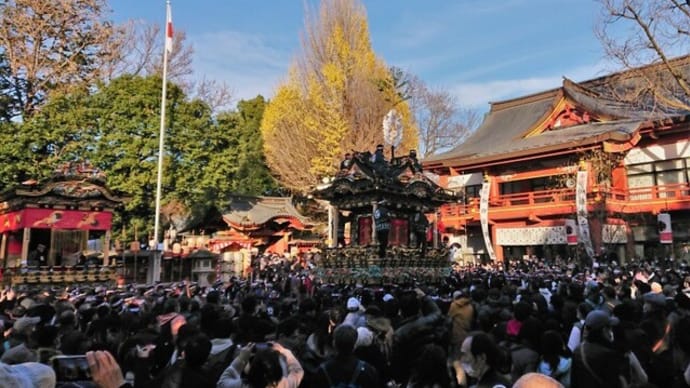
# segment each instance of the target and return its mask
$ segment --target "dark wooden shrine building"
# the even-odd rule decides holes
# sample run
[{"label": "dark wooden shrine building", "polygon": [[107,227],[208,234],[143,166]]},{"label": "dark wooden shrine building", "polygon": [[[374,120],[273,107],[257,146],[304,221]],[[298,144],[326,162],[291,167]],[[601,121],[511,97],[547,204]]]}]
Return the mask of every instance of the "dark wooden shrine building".
[{"label": "dark wooden shrine building", "polygon": [[[458,201],[458,197],[452,192],[442,188],[423,172],[416,159],[409,157],[396,158],[389,162],[384,160],[373,161],[367,153],[355,154],[350,165],[342,169],[334,178],[319,186],[313,193],[314,197],[329,202],[329,248],[323,253],[316,275],[326,282],[384,284],[391,282],[401,283],[413,279],[431,283],[441,279],[450,270],[447,251],[438,248],[438,233],[433,233],[434,248],[423,254],[418,241],[414,241],[415,216],[432,218],[431,232],[437,230],[436,214],[439,207],[444,204]],[[385,257],[379,257],[379,242],[376,238],[374,217],[382,200],[387,210],[391,225]],[[430,239],[425,233],[423,238]]]},{"label": "dark wooden shrine building", "polygon": [[[331,247],[336,247],[339,241],[349,241],[351,245],[364,246],[376,243],[373,217],[380,201],[385,200],[390,213],[391,225],[389,240],[389,246],[407,246],[411,244],[410,238],[412,220],[415,215],[421,213],[432,216],[432,222],[437,209],[444,204],[457,201],[458,197],[452,192],[441,187],[422,171],[416,161],[407,157],[396,158],[390,162],[373,163],[368,153],[355,155],[350,166],[342,170],[331,180],[318,186],[313,193],[314,198],[329,201],[329,238]],[[349,235],[344,236],[346,228],[350,231]]]}]

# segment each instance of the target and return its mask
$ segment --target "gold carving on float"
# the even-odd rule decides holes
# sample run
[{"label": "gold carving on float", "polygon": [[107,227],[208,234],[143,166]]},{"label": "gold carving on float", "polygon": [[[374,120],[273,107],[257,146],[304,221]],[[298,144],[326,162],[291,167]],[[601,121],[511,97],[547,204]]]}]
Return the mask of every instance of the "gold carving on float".
[{"label": "gold carving on float", "polygon": [[78,229],[79,228],[86,226],[97,226],[99,222],[98,223],[97,217],[99,214],[99,212],[90,212],[85,214],[77,225]]},{"label": "gold carving on float", "polygon": [[51,226],[57,223],[61,220],[63,213],[62,211],[53,211],[46,217],[42,219],[35,221],[33,224],[34,227],[43,226]]},{"label": "gold carving on float", "polygon": [[67,197],[84,199],[85,198],[92,198],[101,196],[103,194],[100,187],[96,186],[96,185],[83,182],[60,182],[53,186],[52,191],[53,193]]}]

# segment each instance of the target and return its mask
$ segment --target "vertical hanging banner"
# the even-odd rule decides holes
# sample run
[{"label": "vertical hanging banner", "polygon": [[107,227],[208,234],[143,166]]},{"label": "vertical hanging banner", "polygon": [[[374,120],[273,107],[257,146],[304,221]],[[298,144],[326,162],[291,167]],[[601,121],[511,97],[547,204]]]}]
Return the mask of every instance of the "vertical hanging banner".
[{"label": "vertical hanging banner", "polygon": [[495,262],[496,258],[493,248],[489,232],[488,212],[489,204],[489,198],[491,185],[489,179],[483,182],[480,194],[480,222],[484,241],[487,252],[491,260]]},{"label": "vertical hanging banner", "polygon": [[659,239],[661,244],[673,244],[673,238],[671,221],[671,217],[669,213],[660,213],[657,215],[658,227]]},{"label": "vertical hanging banner", "polygon": [[578,230],[578,237],[582,242],[586,252],[589,257],[593,257],[595,253],[593,248],[588,221],[587,202],[587,189],[588,171],[578,171],[576,183],[576,206]]},{"label": "vertical hanging banner", "polygon": [[565,220],[565,224],[566,240],[568,245],[577,245],[578,243],[577,230],[577,224],[575,220],[571,219],[567,219]]}]

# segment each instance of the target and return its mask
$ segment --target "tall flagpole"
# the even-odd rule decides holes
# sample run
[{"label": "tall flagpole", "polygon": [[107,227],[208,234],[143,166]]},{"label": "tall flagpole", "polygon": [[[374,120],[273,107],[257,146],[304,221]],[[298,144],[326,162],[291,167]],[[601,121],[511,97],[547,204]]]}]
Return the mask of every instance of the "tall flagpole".
[{"label": "tall flagpole", "polygon": [[[166,36],[163,59],[162,91],[161,100],[161,112],[160,119],[159,142],[156,195],[155,202],[155,212],[154,235],[153,239],[154,243],[153,249],[157,251],[159,244],[160,217],[162,182],[162,177],[164,154],[165,119],[166,111],[167,77],[168,54],[172,37],[172,30],[171,9],[170,0],[166,0],[166,26],[165,30]],[[152,277],[154,282],[160,281],[161,263],[161,254],[159,251],[154,259],[153,272]]]}]

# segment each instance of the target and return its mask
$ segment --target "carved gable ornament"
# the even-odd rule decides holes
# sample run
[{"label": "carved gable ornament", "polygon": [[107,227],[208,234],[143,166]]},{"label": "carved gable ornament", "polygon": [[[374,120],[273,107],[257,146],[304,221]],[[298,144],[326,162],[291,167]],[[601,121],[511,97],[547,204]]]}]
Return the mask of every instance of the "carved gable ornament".
[{"label": "carved gable ornament", "polygon": [[597,115],[590,112],[579,106],[568,98],[563,96],[557,99],[557,101],[554,105],[553,109],[544,116],[527,131],[524,138],[537,136],[543,133],[591,123],[596,122],[601,122],[602,118]]},{"label": "carved gable ornament", "polygon": [[51,190],[52,193],[65,197],[82,199],[91,198],[96,198],[104,195],[102,188],[96,185],[87,182],[77,181],[68,181],[64,182],[59,182],[54,185]]}]

